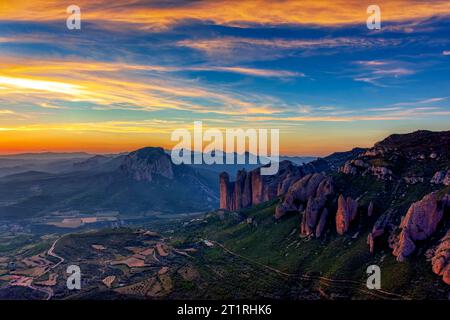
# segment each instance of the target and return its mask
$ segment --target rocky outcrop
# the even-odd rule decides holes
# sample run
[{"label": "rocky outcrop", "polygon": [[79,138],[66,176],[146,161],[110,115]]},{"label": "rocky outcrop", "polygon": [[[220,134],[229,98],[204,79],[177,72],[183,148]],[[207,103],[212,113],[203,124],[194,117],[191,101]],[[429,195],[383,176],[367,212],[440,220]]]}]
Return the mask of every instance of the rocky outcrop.
[{"label": "rocky outcrop", "polygon": [[336,214],[336,229],[338,234],[343,235],[349,228],[350,224],[356,217],[358,205],[357,201],[349,197],[348,196],[346,200],[341,194],[338,199],[338,208]]},{"label": "rocky outcrop", "polygon": [[387,167],[379,166],[373,166],[368,169],[368,173],[369,173],[377,178],[377,179],[382,180],[392,180],[393,178],[393,172],[389,169]]},{"label": "rocky outcrop", "polygon": [[315,192],[315,196],[309,196],[305,211],[302,217],[302,220],[300,228],[300,234],[303,236],[308,236],[314,234],[318,237],[320,237],[323,231],[326,221],[328,214],[328,209],[325,207],[328,197],[334,193],[334,189],[332,179],[326,176],[320,183],[317,188]]},{"label": "rocky outcrop", "polygon": [[449,186],[450,184],[450,169],[446,170],[437,171],[432,178],[430,182],[430,183],[435,184],[443,184],[447,186]]},{"label": "rocky outcrop", "polygon": [[[276,208],[275,218],[281,218],[286,212],[293,211],[301,211],[305,208],[310,197],[315,197],[317,190],[319,194],[326,195],[332,188],[330,181],[328,185],[324,183],[321,186],[321,181],[325,180],[325,176],[316,172],[315,174],[309,174],[300,179],[291,185],[283,200]],[[310,208],[313,209],[313,205],[311,202]],[[320,184],[320,191],[319,189]]]},{"label": "rocky outcrop", "polygon": [[438,200],[438,196],[436,192],[434,192],[427,195],[421,200],[416,202],[411,205],[406,215],[400,225],[400,233],[392,243],[393,253],[397,258],[398,261],[402,261],[408,256],[414,252],[416,247],[415,241],[424,240],[434,233],[438,224],[442,218],[443,214],[443,202]]},{"label": "rocky outcrop", "polygon": [[164,177],[170,179],[174,179],[173,165],[169,155],[165,153],[162,148],[153,148],[149,147],[138,150],[127,155],[124,159],[120,167],[121,170],[128,176],[137,181],[153,181],[156,176]]},{"label": "rocky outcrop", "polygon": [[365,175],[371,175],[375,176],[378,180],[393,180],[393,172],[386,167],[380,166],[371,166],[366,162],[360,159],[354,159],[346,162],[338,171],[345,174],[354,175],[358,174]]},{"label": "rocky outcrop", "polygon": [[431,260],[432,265],[432,269],[435,274],[442,276],[443,280],[446,284],[450,285],[450,228],[446,234],[441,240],[438,246],[435,248],[433,256]]},{"label": "rocky outcrop", "polygon": [[229,179],[229,175],[224,172],[220,174],[219,179],[220,201],[220,208],[227,209],[234,203],[233,199],[234,195],[233,196],[234,189],[230,183]]},{"label": "rocky outcrop", "polygon": [[334,193],[332,179],[321,174],[316,173],[305,176],[290,187],[284,199],[284,201],[277,206],[276,211],[275,218],[280,219],[287,211],[303,211],[303,207],[305,209],[302,216],[300,227],[300,234],[303,236],[316,235],[317,238],[322,234],[328,214],[328,209],[325,207],[328,197]]},{"label": "rocky outcrop", "polygon": [[322,203],[321,198],[315,198],[311,196],[308,200],[302,219],[300,229],[300,234],[305,236],[314,233],[317,222],[322,209],[323,209],[324,203]]},{"label": "rocky outcrop", "polygon": [[269,176],[262,176],[260,172],[260,168],[250,171],[242,170],[238,171],[235,182],[230,182],[229,176],[226,172],[221,173],[219,181],[220,195],[220,208],[228,210],[237,210],[259,204],[263,202],[271,200],[278,196],[287,192],[292,184],[303,177],[309,169],[304,169],[309,167],[300,167],[295,165],[289,161],[282,161],[280,164],[278,174]]},{"label": "rocky outcrop", "polygon": [[424,182],[424,178],[422,177],[412,176],[408,176],[403,178],[406,183],[409,184],[413,184],[422,183]]},{"label": "rocky outcrop", "polygon": [[326,208],[324,208],[320,216],[319,222],[316,227],[315,234],[316,238],[322,237],[321,236],[322,234],[325,226],[328,215],[328,209]]},{"label": "rocky outcrop", "polygon": [[339,170],[339,172],[341,172],[345,174],[355,175],[357,174],[359,170],[366,169],[370,166],[362,160],[360,159],[354,159],[356,160],[351,160],[346,162]]},{"label": "rocky outcrop", "polygon": [[355,175],[357,174],[357,170],[350,162],[346,162],[343,167],[342,166],[339,170],[339,172],[345,173],[343,174]]}]

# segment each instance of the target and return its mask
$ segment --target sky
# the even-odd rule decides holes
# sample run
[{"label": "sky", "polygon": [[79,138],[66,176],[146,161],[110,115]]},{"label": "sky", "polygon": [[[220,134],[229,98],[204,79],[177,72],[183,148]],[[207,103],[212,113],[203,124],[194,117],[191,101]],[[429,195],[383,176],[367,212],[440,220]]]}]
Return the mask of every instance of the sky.
[{"label": "sky", "polygon": [[[357,146],[367,147],[393,133],[405,133],[420,129],[450,130],[450,1],[338,1],[271,1],[265,0],[227,1],[61,0],[0,0],[0,153],[81,151],[103,153],[130,151],[146,146],[170,147],[177,143],[170,140],[172,130],[193,127],[194,121],[202,121],[205,128],[280,129],[280,153],[287,155],[326,155],[335,151],[345,151]],[[381,10],[381,30],[371,30],[366,27],[367,6],[377,4]],[[81,30],[69,30],[66,25],[68,6],[74,4],[81,8]]]}]

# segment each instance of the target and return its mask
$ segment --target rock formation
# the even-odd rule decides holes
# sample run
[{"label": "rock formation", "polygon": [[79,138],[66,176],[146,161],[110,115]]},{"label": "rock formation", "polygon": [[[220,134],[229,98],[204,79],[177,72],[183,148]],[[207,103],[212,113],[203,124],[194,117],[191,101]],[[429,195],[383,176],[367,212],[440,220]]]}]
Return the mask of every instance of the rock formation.
[{"label": "rock formation", "polygon": [[349,228],[350,224],[356,217],[358,205],[357,201],[349,197],[348,196],[346,200],[341,194],[338,199],[338,208],[336,214],[336,229],[338,234],[343,235]]},{"label": "rock formation", "polygon": [[377,220],[368,236],[367,241],[368,246],[369,244],[369,249],[371,253],[374,253],[377,239],[378,238],[384,235],[387,231],[386,229],[391,225],[392,220],[395,213],[393,210],[388,210],[387,212],[382,214]]},{"label": "rock formation", "polygon": [[132,152],[125,157],[120,168],[126,175],[137,181],[152,181],[157,176],[161,176],[170,179],[174,179],[173,167],[170,156],[166,154],[162,148],[154,148],[148,147]]},{"label": "rock formation", "polygon": [[326,222],[326,220],[328,216],[328,209],[326,208],[324,208],[320,216],[319,222],[316,227],[315,234],[316,238],[318,238],[322,235]]},{"label": "rock formation", "polygon": [[392,180],[393,178],[393,172],[389,169],[387,167],[379,166],[373,166],[368,169],[368,172],[376,177],[377,179],[382,180]]},{"label": "rock formation", "polygon": [[325,198],[317,197],[318,198],[310,196],[308,200],[304,213],[302,217],[302,220],[300,228],[300,234],[306,236],[314,233],[319,218],[324,206]]},{"label": "rock formation", "polygon": [[227,209],[231,210],[232,203],[234,204],[233,198],[234,196],[233,194],[234,190],[235,189],[231,188],[231,185],[229,181],[229,176],[227,173],[224,172],[219,175],[220,200],[220,208]]},{"label": "rock formation", "polygon": [[443,214],[443,205],[438,199],[438,193],[434,192],[427,195],[420,200],[412,204],[400,225],[400,233],[392,244],[393,253],[397,258],[398,261],[402,261],[408,256],[415,251],[416,246],[414,241],[424,240],[434,233],[438,224],[442,218]]},{"label": "rock formation", "polygon": [[240,170],[237,174],[236,181],[230,182],[229,176],[226,172],[221,173],[219,182],[220,192],[220,208],[228,210],[237,210],[259,204],[263,202],[271,200],[280,195],[284,194],[294,182],[303,177],[307,171],[304,167],[300,167],[295,165],[289,161],[282,161],[279,167],[279,171],[276,175],[264,176],[260,175],[260,168],[250,171]]},{"label": "rock formation", "polygon": [[447,186],[449,186],[450,184],[450,169],[446,170],[437,171],[432,178],[430,182],[430,183],[435,184],[443,184]]},{"label": "rock formation", "polygon": [[[305,207],[310,197],[314,197],[319,186],[321,182],[325,179],[324,175],[317,173],[309,174],[298,180],[290,186],[283,200],[276,208],[275,218],[281,218],[286,212],[291,211],[302,211]],[[324,184],[321,188],[320,193],[326,193],[327,191]]]},{"label": "rock formation", "polygon": [[305,176],[291,185],[282,202],[276,207],[275,218],[278,219],[285,215],[288,211],[295,211],[300,212],[304,210],[301,221],[300,230],[300,234],[303,236],[308,236],[314,234],[319,238],[322,233],[325,225],[328,211],[325,207],[328,196],[332,195],[334,191],[332,180],[331,178],[318,173],[314,173]]},{"label": "rock formation", "polygon": [[325,207],[328,197],[334,193],[333,183],[331,178],[325,177],[320,183],[315,191],[315,195],[309,197],[307,202],[305,211],[302,217],[302,220],[300,228],[300,234],[303,236],[307,236],[315,233],[316,237],[320,237],[323,231],[326,221],[328,215],[328,211],[326,207]]},{"label": "rock formation", "polygon": [[433,272],[438,275],[443,277],[443,280],[445,283],[450,285],[450,228],[446,234],[441,240],[439,244],[434,251],[434,254],[431,260]]},{"label": "rock formation", "polygon": [[369,166],[370,165],[364,162],[364,161],[360,159],[355,159],[357,160],[350,160],[345,163],[338,171],[347,174],[354,175],[358,173],[358,170],[363,170],[368,168]]}]

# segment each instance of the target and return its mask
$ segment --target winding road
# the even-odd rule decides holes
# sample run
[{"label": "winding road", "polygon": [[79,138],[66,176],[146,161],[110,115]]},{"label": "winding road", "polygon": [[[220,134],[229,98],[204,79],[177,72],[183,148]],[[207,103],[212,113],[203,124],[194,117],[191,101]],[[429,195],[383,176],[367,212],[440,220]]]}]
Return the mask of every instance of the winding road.
[{"label": "winding road", "polygon": [[61,238],[57,238],[59,239],[55,240],[50,249],[49,249],[47,253],[48,255],[56,258],[60,260],[60,261],[50,268],[49,270],[55,269],[57,267],[65,261],[62,257],[54,253],[55,247],[57,243]]},{"label": "winding road", "polygon": [[[55,253],[54,254],[55,247],[57,243],[61,238],[57,238],[53,243],[51,247],[47,252],[47,255],[59,259],[57,263],[50,267],[40,275],[40,277],[48,273],[52,270],[56,268],[60,265],[65,261],[64,258],[63,258]],[[41,286],[34,286],[30,283],[27,287],[33,290],[45,293],[48,296],[44,299],[46,300],[50,300],[53,296],[54,293],[52,289],[53,288]]]}]

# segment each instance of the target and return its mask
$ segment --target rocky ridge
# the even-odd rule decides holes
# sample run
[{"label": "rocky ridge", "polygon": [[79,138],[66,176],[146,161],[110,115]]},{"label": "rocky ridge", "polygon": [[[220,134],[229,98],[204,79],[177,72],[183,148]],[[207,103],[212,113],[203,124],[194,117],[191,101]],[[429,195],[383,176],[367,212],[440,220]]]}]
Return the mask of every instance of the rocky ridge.
[{"label": "rocky ridge", "polygon": [[[450,131],[437,133],[428,131],[419,131],[410,134],[402,135],[392,135],[368,149],[353,149],[351,158],[342,157],[342,153],[335,158],[340,160],[326,166],[321,172],[312,166],[309,172],[301,170],[287,170],[267,181],[253,172],[239,174],[235,183],[230,183],[227,176],[221,174],[221,193],[230,196],[220,204],[223,209],[236,210],[279,197],[279,202],[275,208],[274,219],[279,220],[289,213],[298,214],[300,218],[299,231],[301,237],[321,237],[325,234],[330,235],[344,236],[352,230],[353,239],[364,231],[365,225],[369,221],[367,239],[368,249],[372,254],[389,249],[399,262],[404,261],[413,254],[424,251],[416,249],[423,246],[424,240],[429,240],[445,226],[449,226],[450,196],[449,182],[450,146]],[[448,236],[441,241],[432,262],[433,272],[448,280]],[[367,190],[344,184],[343,181],[355,181],[357,186],[365,180],[378,191],[372,194]]]}]

